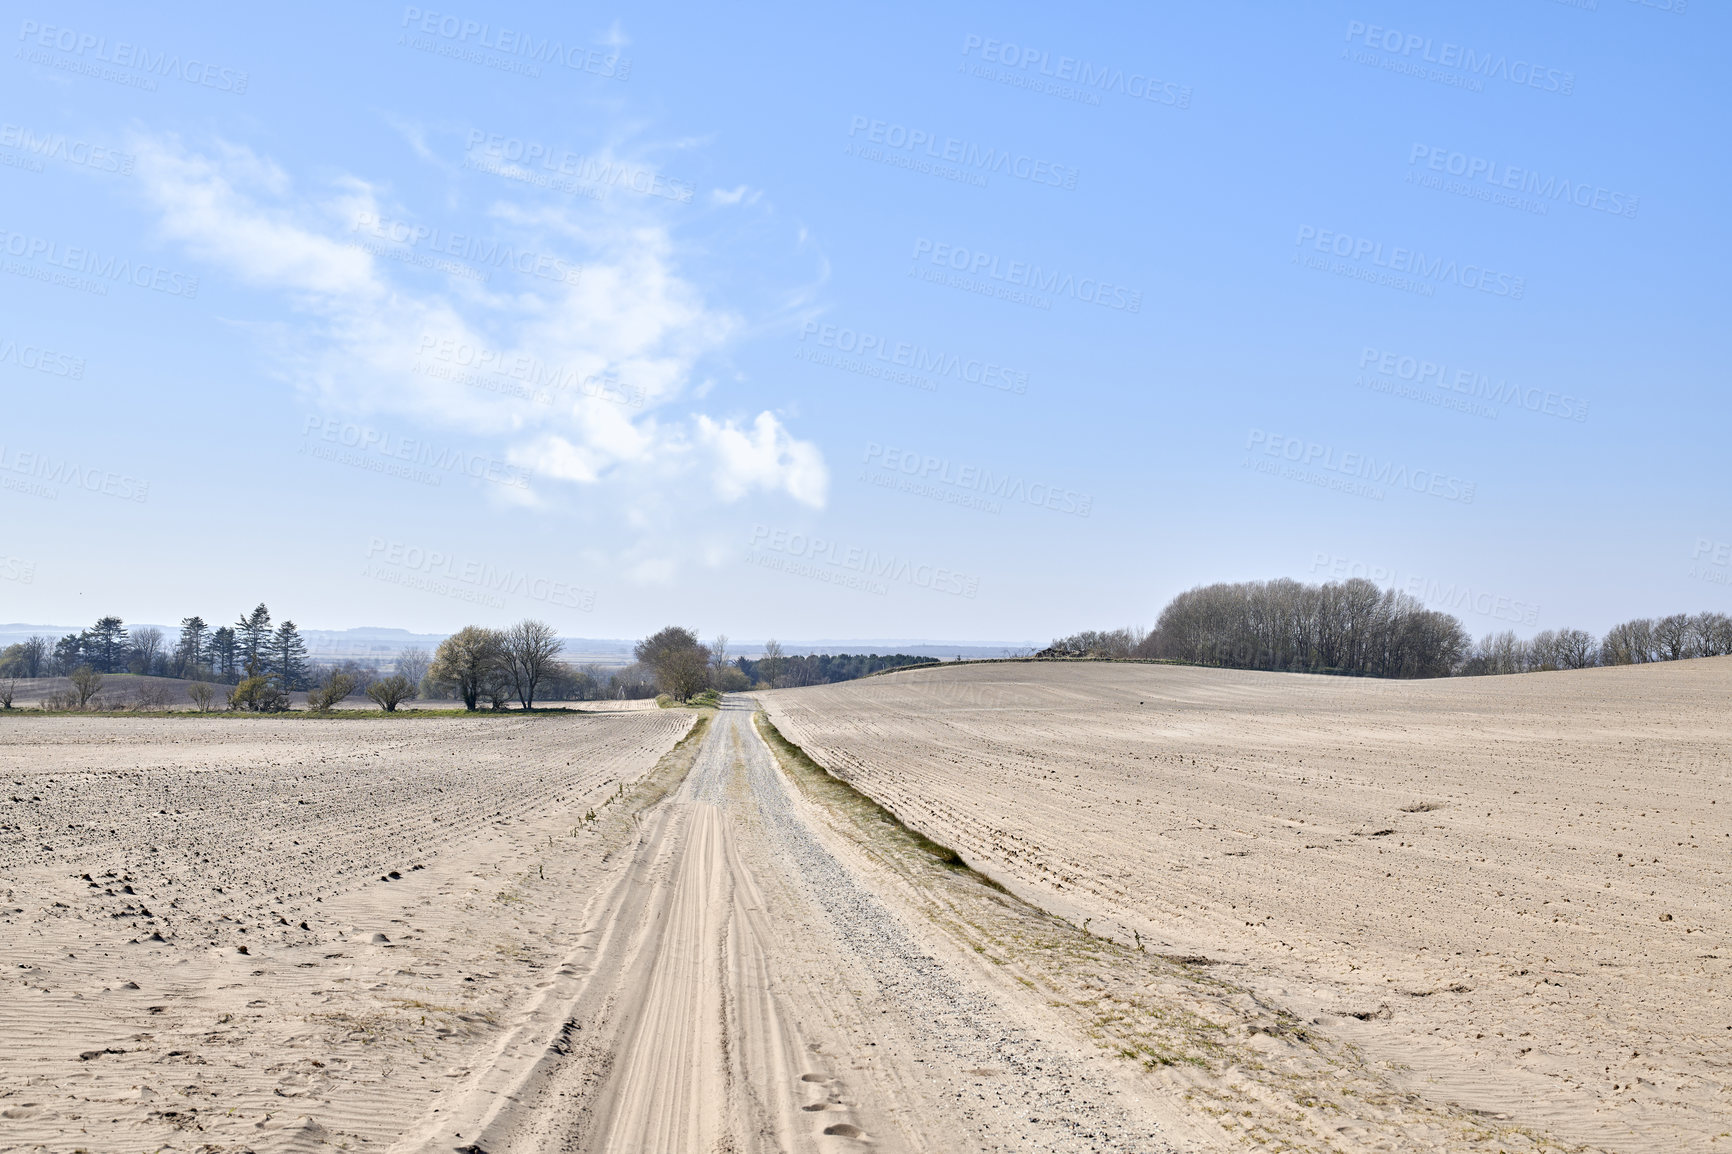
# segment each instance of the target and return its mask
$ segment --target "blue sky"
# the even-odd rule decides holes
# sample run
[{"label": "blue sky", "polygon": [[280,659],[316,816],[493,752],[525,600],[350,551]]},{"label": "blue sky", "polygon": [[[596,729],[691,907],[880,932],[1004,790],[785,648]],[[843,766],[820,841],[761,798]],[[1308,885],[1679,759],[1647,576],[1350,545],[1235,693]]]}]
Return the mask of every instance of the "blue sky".
[{"label": "blue sky", "polygon": [[637,636],[672,619],[740,637],[912,637],[1039,641],[1080,628],[1151,621],[1171,594],[1208,580],[1367,575],[1456,612],[1471,631],[1606,626],[1629,616],[1732,606],[1727,380],[1725,11],[1703,3],[1522,0],[1500,4],[885,6],[848,15],[801,6],[306,6],[242,13],[214,4],[151,17],[117,4],[5,5],[0,220],[0,621],[229,619],[260,599],[309,628],[391,625],[431,632],[540,615],[571,636]]}]

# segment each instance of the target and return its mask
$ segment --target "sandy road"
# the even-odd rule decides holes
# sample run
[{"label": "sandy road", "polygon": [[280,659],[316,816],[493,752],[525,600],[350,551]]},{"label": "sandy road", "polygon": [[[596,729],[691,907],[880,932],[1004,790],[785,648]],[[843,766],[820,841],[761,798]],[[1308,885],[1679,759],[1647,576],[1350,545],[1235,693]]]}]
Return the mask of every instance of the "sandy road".
[{"label": "sandy road", "polygon": [[751,723],[751,702],[734,699],[721,710],[679,791],[646,814],[627,867],[584,910],[584,938],[536,1007],[473,1079],[450,1089],[397,1149],[422,1152],[477,1148],[491,1154],[537,1151],[826,1151],[872,1146],[893,1150],[1167,1150],[1115,1072],[995,982],[916,914],[887,874],[830,827],[824,810],[792,790]]}]

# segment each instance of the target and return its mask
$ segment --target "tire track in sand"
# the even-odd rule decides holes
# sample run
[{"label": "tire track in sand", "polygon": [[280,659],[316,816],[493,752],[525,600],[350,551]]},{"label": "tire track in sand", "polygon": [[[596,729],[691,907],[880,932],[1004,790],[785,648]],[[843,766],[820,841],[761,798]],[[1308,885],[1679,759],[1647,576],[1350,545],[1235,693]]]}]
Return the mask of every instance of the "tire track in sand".
[{"label": "tire track in sand", "polygon": [[[640,833],[611,887],[594,895],[585,914],[586,940],[502,1048],[499,1061],[446,1099],[398,1150],[514,1154],[534,1152],[841,1151],[871,1146],[893,1150],[1165,1150],[1147,1122],[1132,1119],[1069,1048],[1049,1046],[936,956],[879,893],[828,850],[750,723],[751,702],[731,698],[718,713],[684,782],[667,802],[644,813]],[[971,1091],[962,1075],[987,1064],[1010,1075],[991,1095]]]}]

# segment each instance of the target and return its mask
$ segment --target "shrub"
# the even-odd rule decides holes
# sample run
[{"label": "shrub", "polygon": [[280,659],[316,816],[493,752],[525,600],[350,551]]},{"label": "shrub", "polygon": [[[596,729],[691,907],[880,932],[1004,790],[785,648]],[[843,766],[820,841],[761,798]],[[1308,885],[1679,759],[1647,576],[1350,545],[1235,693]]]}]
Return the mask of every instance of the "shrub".
[{"label": "shrub", "polygon": [[76,696],[75,708],[82,710],[103,685],[103,677],[88,665],[79,665],[69,676]]},{"label": "shrub", "polygon": [[274,676],[247,677],[237,685],[230,695],[229,704],[231,709],[243,709],[253,712],[278,712],[286,710],[289,704],[288,696]]},{"label": "shrub", "polygon": [[394,712],[402,701],[412,699],[416,687],[403,675],[393,675],[374,682],[367,690],[367,696],[379,705],[383,711]]},{"label": "shrub", "polygon": [[307,701],[308,709],[317,712],[327,712],[353,693],[355,686],[355,680],[351,675],[344,673],[333,673],[323,686],[309,691]]},{"label": "shrub", "polygon": [[208,712],[215,694],[214,686],[201,682],[197,682],[187,687],[187,695],[201,713]]}]

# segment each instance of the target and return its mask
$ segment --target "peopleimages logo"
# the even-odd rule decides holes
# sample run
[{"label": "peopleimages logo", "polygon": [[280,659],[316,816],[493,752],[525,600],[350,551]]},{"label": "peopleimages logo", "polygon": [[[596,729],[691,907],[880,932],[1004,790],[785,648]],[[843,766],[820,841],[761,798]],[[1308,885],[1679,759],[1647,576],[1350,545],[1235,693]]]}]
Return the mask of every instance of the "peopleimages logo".
[{"label": "peopleimages logo", "polygon": [[[434,44],[410,43],[410,47],[427,48],[439,54],[496,66],[508,63],[519,66],[504,69],[539,76],[538,65],[553,64],[571,70],[622,81],[629,79],[631,62],[618,54],[576,44],[568,46],[556,39],[544,36],[539,39],[533,34],[451,14],[424,10],[413,6],[405,8],[400,27],[448,42],[449,51],[442,51]],[[519,57],[520,61],[493,61],[478,53],[471,55],[464,50],[472,47],[499,53],[504,58]]]},{"label": "peopleimages logo", "polygon": [[[1122,68],[1094,64],[1079,58],[1062,55],[1055,57],[1045,50],[970,34],[965,39],[961,54],[968,59],[977,51],[982,62],[999,65],[1048,80],[1076,86],[1076,90],[1057,85],[1023,85],[1049,94],[1070,96],[1073,91],[1081,93],[1112,92],[1132,98],[1179,108],[1189,108],[1191,87]],[[1086,103],[1099,104],[1098,96]],[[988,74],[987,79],[1004,79]]]},{"label": "peopleimages logo", "polygon": [[862,463],[913,480],[924,486],[942,485],[980,495],[984,498],[1013,502],[1084,517],[1090,516],[1093,496],[1063,486],[1040,482],[1029,482],[1026,478],[1007,473],[994,473],[991,469],[875,442],[868,442]]},{"label": "peopleimages logo", "polygon": [[1507,379],[1497,380],[1471,369],[1451,369],[1443,363],[1366,346],[1360,355],[1359,369],[1368,369],[1380,376],[1458,394],[1466,398],[1521,408],[1531,412],[1578,422],[1585,421],[1589,410],[1589,401],[1565,393],[1510,384]]},{"label": "peopleimages logo", "polygon": [[1432,606],[1458,612],[1471,612],[1485,617],[1527,625],[1536,625],[1540,609],[1537,604],[1458,582],[1443,582],[1416,575],[1404,575],[1399,570],[1317,552],[1314,556],[1312,575],[1327,571],[1329,580],[1365,579],[1381,587],[1394,587]]},{"label": "peopleimages logo", "polygon": [[1312,267],[1322,267],[1318,258],[1304,259],[1308,241],[1311,250],[1350,262],[1348,275],[1401,287],[1413,285],[1424,289],[1438,283],[1452,283],[1460,287],[1514,300],[1523,299],[1526,278],[1442,257],[1429,258],[1420,250],[1391,245],[1387,251],[1383,242],[1302,224],[1298,231],[1294,261]]},{"label": "peopleimages logo", "polygon": [[107,286],[102,281],[130,283],[134,286],[190,299],[197,296],[199,279],[145,263],[135,264],[127,258],[110,255],[104,256],[91,249],[78,246],[62,246],[58,241],[0,230],[0,248],[6,255],[43,263],[100,280],[82,283],[77,287],[89,286],[85,291],[97,290],[97,295],[106,295]]},{"label": "peopleimages logo", "polygon": [[27,127],[4,122],[0,127],[0,147],[16,150],[37,159],[50,159],[98,171],[129,175],[133,172],[137,160],[133,155],[62,134],[50,133],[39,134]]},{"label": "peopleimages logo", "polygon": [[[849,546],[830,539],[758,524],[754,528],[750,542],[752,550],[764,549],[853,574],[871,591],[882,592],[883,586],[871,590],[871,584],[886,581],[902,581],[917,587],[972,599],[978,591],[979,577],[855,546]],[[756,554],[747,559],[762,565]]]},{"label": "peopleimages logo", "polygon": [[23,368],[51,375],[75,380],[82,379],[85,371],[85,359],[32,344],[22,344],[12,338],[0,338],[0,364],[11,363]]},{"label": "peopleimages logo", "polygon": [[[1383,56],[1358,57],[1358,62],[1481,90],[1486,80],[1497,80],[1562,95],[1573,94],[1574,73],[1519,59],[1511,60],[1504,52],[1483,52],[1448,41],[1436,42],[1433,38],[1355,20],[1349,22],[1345,39],[1350,44],[1358,44]],[[1343,58],[1354,59],[1352,48],[1343,49]],[[1428,71],[1423,65],[1437,66]]]},{"label": "peopleimages logo", "polygon": [[[370,561],[391,565],[401,573],[412,574],[437,582],[454,581],[468,587],[479,595],[512,595],[587,612],[593,610],[596,593],[592,590],[511,569],[502,569],[488,563],[385,538],[372,537],[365,557]],[[396,581],[451,596],[450,591],[424,584]],[[370,571],[365,574],[381,580],[392,580],[376,571]],[[503,602],[488,602],[500,608]]]},{"label": "peopleimages logo", "polygon": [[899,341],[851,328],[809,321],[804,324],[799,339],[803,344],[810,338],[816,346],[932,376],[945,377],[1021,395],[1027,392],[1028,374],[985,359],[969,358],[905,341]]},{"label": "peopleimages logo", "polygon": [[[110,44],[107,37],[24,19],[17,39],[30,46],[53,50],[77,59],[59,60],[38,53],[20,54],[33,62],[115,80],[152,91],[156,90],[155,77],[179,79],[189,84],[240,95],[246,93],[249,76],[247,72],[207,63],[164,50],[154,52],[146,47],[121,41]],[[112,65],[146,74],[137,78],[107,74],[96,65]]]},{"label": "peopleimages logo", "polygon": [[997,255],[918,237],[911,258],[918,264],[925,263],[978,278],[1040,293],[1071,297],[1082,302],[1129,313],[1140,313],[1143,292],[1093,278],[1076,276],[1063,270],[1045,269],[1030,262],[1000,259]]},{"label": "peopleimages logo", "polygon": [[578,284],[581,278],[581,267],[562,258],[527,250],[519,250],[496,239],[487,239],[464,233],[453,233],[433,226],[384,218],[368,213],[358,214],[351,230],[370,238],[412,248],[424,248],[437,253],[494,269],[509,268],[519,273],[559,283]]},{"label": "peopleimages logo", "polygon": [[[941,163],[960,165],[963,170],[984,177],[995,173],[1034,183],[1071,190],[1076,188],[1079,172],[1077,168],[1006,149],[982,146],[952,137],[942,137],[931,131],[856,115],[850,119],[849,137]],[[868,159],[885,159],[868,149],[858,153]]]},{"label": "peopleimages logo", "polygon": [[[1316,483],[1327,475],[1341,479],[1345,484],[1326,484],[1322,487],[1338,488],[1378,500],[1383,499],[1379,487],[1399,488],[1465,504],[1473,503],[1476,487],[1474,483],[1428,469],[1418,469],[1363,453],[1338,451],[1334,447],[1253,428],[1249,433],[1245,449],[1254,456],[1258,454],[1305,473],[1291,478]],[[1310,470],[1321,471],[1312,476]]]},{"label": "peopleimages logo", "polygon": [[[148,500],[149,482],[107,470],[82,465],[69,458],[57,458],[45,453],[13,450],[0,443],[0,473],[9,473],[37,479],[46,484],[24,487],[35,494],[56,500],[57,492],[46,486],[59,485],[101,494],[118,499],[142,503]],[[7,478],[7,489],[18,489],[20,485]]]},{"label": "peopleimages logo", "polygon": [[[1521,197],[1531,197],[1540,214],[1544,214],[1547,204],[1561,202],[1611,215],[1635,219],[1641,198],[1590,183],[1543,175],[1532,169],[1430,145],[1415,143],[1410,151],[1408,180],[1423,182],[1425,171],[1461,178],[1464,193],[1482,200],[1508,194],[1506,202],[1513,207],[1524,207]],[[1448,191],[1456,190],[1441,182],[1436,186]]]}]

